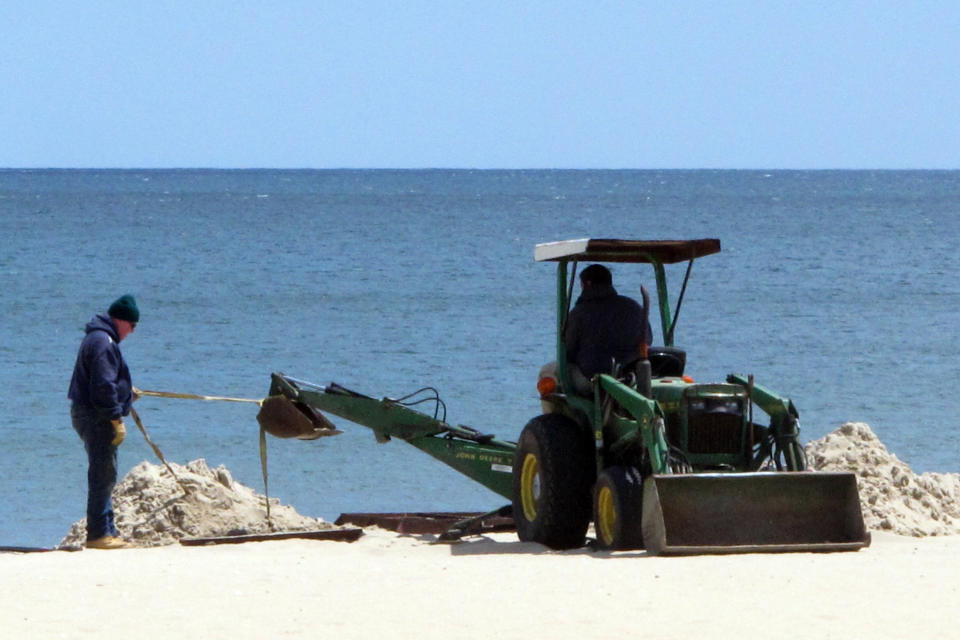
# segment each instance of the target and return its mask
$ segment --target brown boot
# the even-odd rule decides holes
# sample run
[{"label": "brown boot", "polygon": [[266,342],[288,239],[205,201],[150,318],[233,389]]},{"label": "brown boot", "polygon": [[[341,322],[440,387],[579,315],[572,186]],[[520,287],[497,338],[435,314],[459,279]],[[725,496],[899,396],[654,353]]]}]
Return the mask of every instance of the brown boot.
[{"label": "brown boot", "polygon": [[85,547],[93,549],[115,549],[132,548],[133,545],[118,537],[110,536],[105,536],[103,537],[87,541]]}]

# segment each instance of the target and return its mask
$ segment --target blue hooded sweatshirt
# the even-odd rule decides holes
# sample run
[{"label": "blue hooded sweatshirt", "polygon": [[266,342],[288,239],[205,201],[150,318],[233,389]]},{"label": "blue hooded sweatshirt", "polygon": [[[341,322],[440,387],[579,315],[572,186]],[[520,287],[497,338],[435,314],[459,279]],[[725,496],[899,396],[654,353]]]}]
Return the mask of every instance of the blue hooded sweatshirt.
[{"label": "blue hooded sweatshirt", "polygon": [[68,394],[69,399],[76,405],[94,410],[103,419],[117,419],[130,413],[132,399],[132,383],[130,373],[119,347],[116,328],[108,314],[100,312],[86,326],[86,335],[80,346]]}]

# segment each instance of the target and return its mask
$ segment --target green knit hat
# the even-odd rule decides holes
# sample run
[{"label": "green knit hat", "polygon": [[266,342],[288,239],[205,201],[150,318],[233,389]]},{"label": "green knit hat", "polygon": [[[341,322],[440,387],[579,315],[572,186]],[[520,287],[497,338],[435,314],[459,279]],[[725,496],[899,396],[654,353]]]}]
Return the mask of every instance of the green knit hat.
[{"label": "green knit hat", "polygon": [[133,295],[127,294],[119,298],[110,305],[108,312],[111,317],[134,323],[139,322],[139,310]]}]

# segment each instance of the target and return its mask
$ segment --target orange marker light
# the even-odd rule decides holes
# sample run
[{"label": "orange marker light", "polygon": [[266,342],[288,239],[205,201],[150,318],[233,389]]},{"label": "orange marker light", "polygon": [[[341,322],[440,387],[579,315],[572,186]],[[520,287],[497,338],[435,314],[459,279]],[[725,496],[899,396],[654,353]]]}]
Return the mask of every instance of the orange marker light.
[{"label": "orange marker light", "polygon": [[683,381],[690,384],[694,383],[694,379],[691,376],[687,375],[683,375],[682,377]]},{"label": "orange marker light", "polygon": [[552,394],[557,390],[557,379],[548,376],[539,379],[537,383],[537,389],[541,397],[544,397]]}]

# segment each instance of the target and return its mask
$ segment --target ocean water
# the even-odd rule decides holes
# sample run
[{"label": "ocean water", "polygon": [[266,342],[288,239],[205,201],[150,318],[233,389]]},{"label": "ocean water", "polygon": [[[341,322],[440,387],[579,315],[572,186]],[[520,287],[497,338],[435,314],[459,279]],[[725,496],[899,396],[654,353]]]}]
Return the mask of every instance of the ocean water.
[{"label": "ocean water", "polygon": [[[424,171],[0,170],[0,403],[0,458],[6,507],[0,523],[0,545],[54,545],[84,513],[86,460],[82,445],[70,426],[66,390],[85,322],[123,292],[136,295],[143,317],[122,347],[139,388],[261,399],[275,370],[321,384],[335,381],[368,395],[398,397],[428,385],[439,389],[450,420],[513,440],[539,408],[535,387],[537,369],[554,356],[554,266],[532,261],[537,242],[584,237],[663,239],[719,237],[724,251],[696,262],[678,323],[675,342],[688,351],[688,372],[700,381],[723,379],[730,372],[754,373],[758,382],[791,397],[800,410],[803,441],[819,438],[848,420],[867,421],[892,452],[919,471],[960,471],[960,421],[954,383],[960,376],[960,256],[960,172],[802,171]],[[344,435],[308,442],[269,439],[270,494],[302,512],[332,520],[342,511],[477,510],[497,508],[504,500],[401,441],[377,445],[370,430],[334,418]],[[198,458],[229,468],[236,479],[262,492],[255,405],[143,397],[136,408],[167,459],[181,463]],[[154,455],[131,421],[120,455],[121,474]],[[619,291],[634,296],[653,277],[640,266],[618,265],[612,270]],[[684,271],[669,269],[675,300]]]}]

